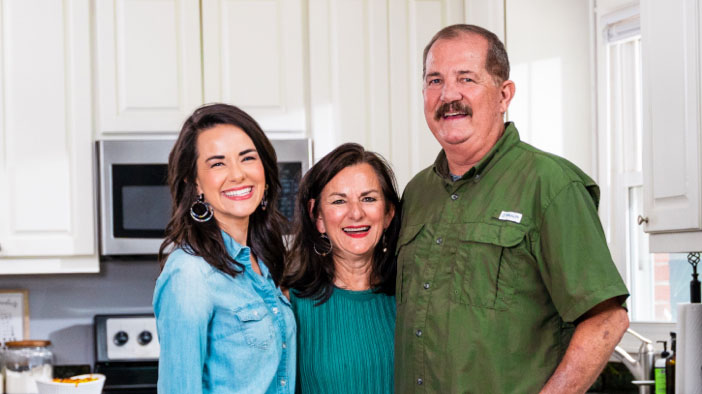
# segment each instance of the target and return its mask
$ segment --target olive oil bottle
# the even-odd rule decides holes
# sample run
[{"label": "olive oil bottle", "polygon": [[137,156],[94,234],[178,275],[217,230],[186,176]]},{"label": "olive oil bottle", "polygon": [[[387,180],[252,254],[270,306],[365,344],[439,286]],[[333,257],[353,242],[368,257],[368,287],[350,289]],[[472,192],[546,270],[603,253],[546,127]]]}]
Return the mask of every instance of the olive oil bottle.
[{"label": "olive oil bottle", "polygon": [[665,371],[666,369],[666,394],[675,394],[675,375],[676,353],[676,333],[671,331],[671,354],[666,360]]}]

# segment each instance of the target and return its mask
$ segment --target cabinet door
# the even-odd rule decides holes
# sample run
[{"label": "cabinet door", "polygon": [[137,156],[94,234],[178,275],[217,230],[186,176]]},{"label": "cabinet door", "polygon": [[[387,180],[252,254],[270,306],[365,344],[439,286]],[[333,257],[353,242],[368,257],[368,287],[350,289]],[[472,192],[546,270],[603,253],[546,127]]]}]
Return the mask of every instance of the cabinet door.
[{"label": "cabinet door", "polygon": [[390,142],[390,104],[389,69],[390,53],[388,31],[389,6],[385,1],[361,0],[312,0],[309,4],[309,23],[310,73],[312,136],[315,143],[315,154],[317,161],[343,142],[356,142],[389,158]]},{"label": "cabinet door", "polygon": [[303,0],[202,0],[202,28],[205,102],[224,102],[238,106],[254,117],[265,131],[304,133],[306,129],[305,87],[307,78],[303,65],[304,54],[303,37]]},{"label": "cabinet door", "polygon": [[99,117],[98,128],[101,134],[140,132],[178,132],[187,116],[198,106],[202,104],[202,89],[199,0],[100,0],[95,2],[97,55]]},{"label": "cabinet door", "polygon": [[445,26],[464,21],[466,9],[464,0],[392,0],[386,1],[364,0],[309,0],[310,95],[311,135],[315,143],[315,158],[319,159],[340,144],[346,142],[356,142],[373,151],[379,152],[391,162],[401,191],[413,175],[434,161],[441,148],[427,127],[423,111],[422,86],[422,55],[424,47],[438,30]]},{"label": "cabinet door", "polygon": [[62,256],[93,255],[95,251],[94,205],[91,124],[90,0],[26,0],[0,2],[0,117],[0,233],[0,257],[25,256]]},{"label": "cabinet door", "polygon": [[700,190],[701,165],[700,126],[700,36],[699,29],[700,17],[699,0],[684,0],[669,2],[653,0],[641,0],[643,95],[644,120],[643,129],[644,216],[649,220],[645,227],[646,232],[690,231],[702,229]]}]

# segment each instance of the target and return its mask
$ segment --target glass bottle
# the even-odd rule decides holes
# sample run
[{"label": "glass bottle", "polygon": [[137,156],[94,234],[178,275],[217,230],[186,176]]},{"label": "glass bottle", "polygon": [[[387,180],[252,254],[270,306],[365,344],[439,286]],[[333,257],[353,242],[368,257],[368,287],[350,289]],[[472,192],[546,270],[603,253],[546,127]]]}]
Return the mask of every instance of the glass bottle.
[{"label": "glass bottle", "polygon": [[50,380],[53,376],[53,355],[49,347],[52,342],[44,340],[26,340],[22,341],[6,342],[6,349],[3,357],[4,361],[3,373],[5,380],[5,394],[34,393],[38,392],[35,380],[39,379],[44,380]]}]

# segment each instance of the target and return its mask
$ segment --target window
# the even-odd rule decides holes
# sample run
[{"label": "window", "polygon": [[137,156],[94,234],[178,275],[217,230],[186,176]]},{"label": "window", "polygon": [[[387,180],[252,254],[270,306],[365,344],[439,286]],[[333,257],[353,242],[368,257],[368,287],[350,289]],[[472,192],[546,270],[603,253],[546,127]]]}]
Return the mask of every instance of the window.
[{"label": "window", "polygon": [[599,132],[598,136],[599,180],[603,190],[601,216],[614,258],[632,294],[628,302],[631,322],[676,322],[677,312],[676,304],[689,301],[689,282],[692,269],[687,262],[687,254],[648,253],[648,236],[638,224],[638,216],[643,212],[642,137],[642,115],[641,42],[638,7],[633,7],[603,17],[598,24],[601,35],[598,39],[598,118]]}]

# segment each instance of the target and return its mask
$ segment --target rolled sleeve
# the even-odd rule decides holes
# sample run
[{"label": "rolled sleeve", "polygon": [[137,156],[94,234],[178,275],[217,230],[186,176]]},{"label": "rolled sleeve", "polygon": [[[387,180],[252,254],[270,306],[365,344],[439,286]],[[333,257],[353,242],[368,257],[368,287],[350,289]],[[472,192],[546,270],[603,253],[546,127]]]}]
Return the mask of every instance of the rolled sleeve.
[{"label": "rolled sleeve", "polygon": [[554,198],[546,209],[543,217],[538,244],[542,252],[536,256],[541,266],[541,275],[556,308],[564,321],[573,322],[596,305],[610,298],[619,297],[622,303],[628,296],[628,291],[611,257],[597,212],[595,201],[582,183],[573,181],[563,188]]},{"label": "rolled sleeve", "polygon": [[158,392],[175,394],[182,393],[194,394],[203,392],[203,373],[207,347],[208,323],[213,312],[213,307],[207,284],[207,272],[198,267],[198,262],[181,253],[168,261],[156,284],[153,302],[160,345]]}]

